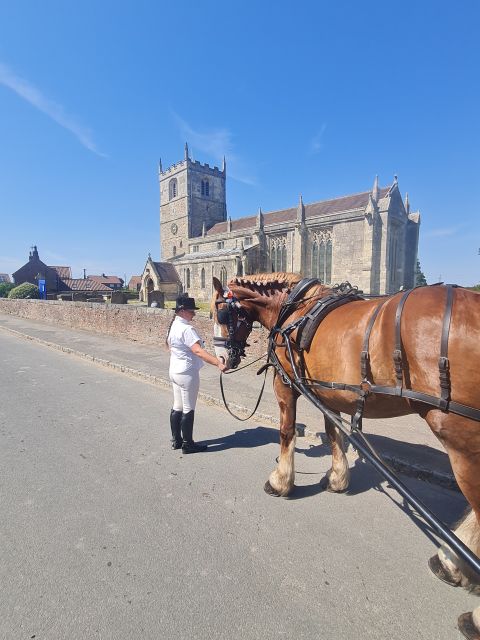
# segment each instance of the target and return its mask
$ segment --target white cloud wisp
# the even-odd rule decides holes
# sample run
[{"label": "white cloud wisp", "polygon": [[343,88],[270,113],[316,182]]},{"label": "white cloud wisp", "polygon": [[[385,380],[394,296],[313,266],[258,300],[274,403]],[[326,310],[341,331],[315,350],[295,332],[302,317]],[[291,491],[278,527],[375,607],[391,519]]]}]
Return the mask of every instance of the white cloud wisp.
[{"label": "white cloud wisp", "polygon": [[63,107],[45,97],[39,90],[26,80],[14,74],[9,67],[4,64],[0,63],[0,84],[10,89],[27,102],[49,117],[62,127],[72,133],[83,146],[92,152],[102,157],[108,157],[99,151],[93,141],[91,131],[81,125],[65,112]]}]

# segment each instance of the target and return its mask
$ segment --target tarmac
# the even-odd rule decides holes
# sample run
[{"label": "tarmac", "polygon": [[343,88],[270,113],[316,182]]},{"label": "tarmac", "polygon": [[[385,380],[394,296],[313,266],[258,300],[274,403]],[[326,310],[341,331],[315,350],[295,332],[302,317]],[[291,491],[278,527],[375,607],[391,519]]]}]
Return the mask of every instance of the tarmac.
[{"label": "tarmac", "polygon": [[[168,373],[169,353],[160,341],[156,347],[108,335],[30,320],[0,313],[0,330],[88,361],[163,388],[170,388]],[[364,418],[363,431],[371,444],[389,466],[402,473],[452,489],[458,489],[451,468],[447,454],[424,420],[414,414],[397,418],[369,420]],[[264,360],[223,377],[226,398],[231,409],[244,419],[254,408],[260,392],[263,376],[257,376],[256,372]],[[303,398],[299,398],[297,414],[297,435],[303,436],[313,447],[324,442],[324,426],[322,413]],[[219,372],[213,367],[206,365],[201,369],[201,389],[198,400],[220,408],[224,408],[219,383]],[[270,369],[267,378],[264,393],[257,411],[250,422],[278,425],[278,407],[272,388],[272,374]],[[236,421],[223,409],[225,413],[225,425],[231,424],[232,431],[237,428]],[[347,455],[352,461],[357,455],[350,445]],[[248,364],[254,358],[247,359],[241,364]]]}]

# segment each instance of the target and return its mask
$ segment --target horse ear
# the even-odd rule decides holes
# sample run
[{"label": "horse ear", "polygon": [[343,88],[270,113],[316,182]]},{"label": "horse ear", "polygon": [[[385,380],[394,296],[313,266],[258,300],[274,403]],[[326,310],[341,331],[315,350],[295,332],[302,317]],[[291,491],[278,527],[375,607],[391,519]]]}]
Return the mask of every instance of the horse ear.
[{"label": "horse ear", "polygon": [[213,277],[212,281],[215,290],[218,294],[223,295],[223,291],[224,291],[223,287],[220,281],[215,277]]}]

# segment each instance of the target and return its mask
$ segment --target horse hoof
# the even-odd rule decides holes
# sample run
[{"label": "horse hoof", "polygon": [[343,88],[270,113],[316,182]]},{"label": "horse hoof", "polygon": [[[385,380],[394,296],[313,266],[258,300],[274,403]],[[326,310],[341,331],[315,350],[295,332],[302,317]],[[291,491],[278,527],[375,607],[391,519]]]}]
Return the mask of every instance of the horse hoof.
[{"label": "horse hoof", "polygon": [[459,616],[458,621],[458,627],[461,632],[466,639],[470,640],[480,640],[480,632],[475,626],[473,622],[472,612],[468,612]]},{"label": "horse hoof", "polygon": [[319,484],[320,490],[325,491],[336,494],[346,493],[348,490],[348,488],[337,490],[332,489],[329,483],[328,477],[326,476],[320,480]]},{"label": "horse hoof", "polygon": [[435,555],[430,558],[428,562],[428,566],[435,576],[445,583],[451,586],[458,587],[459,583],[453,580],[447,572],[439,560],[438,555]]},{"label": "horse hoof", "polygon": [[264,491],[269,495],[276,497],[280,497],[280,493],[277,492],[272,486],[268,480],[267,480],[264,486]]}]

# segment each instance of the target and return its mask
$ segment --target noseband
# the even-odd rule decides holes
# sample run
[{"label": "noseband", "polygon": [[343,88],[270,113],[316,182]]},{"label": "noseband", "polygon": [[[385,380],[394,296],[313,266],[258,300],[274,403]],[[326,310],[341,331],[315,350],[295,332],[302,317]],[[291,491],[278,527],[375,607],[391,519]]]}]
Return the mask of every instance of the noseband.
[{"label": "noseband", "polygon": [[[246,311],[241,306],[230,290],[226,290],[223,295],[223,300],[215,300],[218,324],[227,326],[228,334],[227,338],[214,336],[214,345],[218,347],[223,347],[228,351],[228,355],[231,368],[236,368],[240,362],[241,357],[245,357],[245,348],[247,345],[246,339],[240,340],[236,338],[237,331],[244,325],[247,337],[252,328],[252,323]],[[219,305],[226,305],[226,308],[219,309]]]}]

